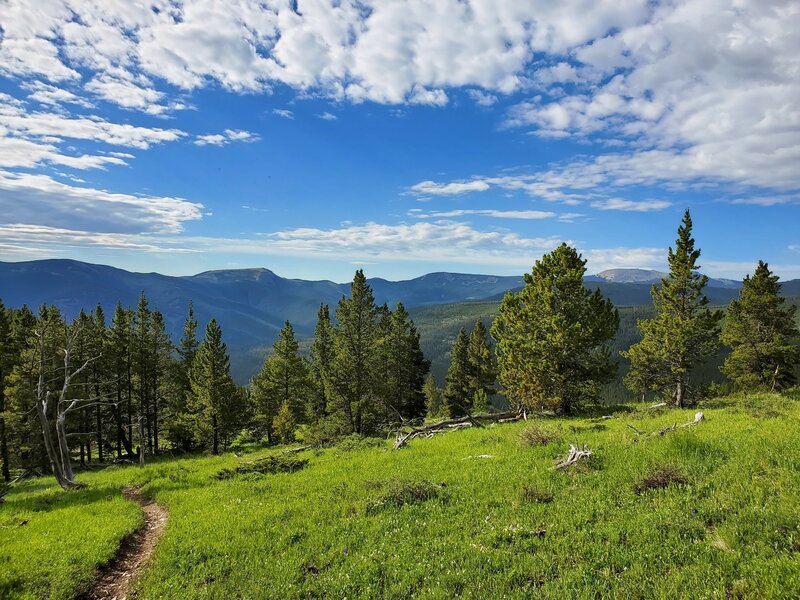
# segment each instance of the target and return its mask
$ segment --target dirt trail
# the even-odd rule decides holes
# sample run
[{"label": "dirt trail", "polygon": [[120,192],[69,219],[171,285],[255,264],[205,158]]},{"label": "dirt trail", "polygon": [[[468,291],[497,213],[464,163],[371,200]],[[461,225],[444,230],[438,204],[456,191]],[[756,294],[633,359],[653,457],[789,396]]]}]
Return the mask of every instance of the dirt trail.
[{"label": "dirt trail", "polygon": [[123,540],[113,561],[102,569],[91,591],[79,597],[79,600],[125,600],[130,592],[132,585],[150,559],[158,540],[163,533],[167,523],[168,514],[166,510],[134,488],[126,488],[123,492],[123,497],[140,505],[144,511],[145,522],[141,527]]}]

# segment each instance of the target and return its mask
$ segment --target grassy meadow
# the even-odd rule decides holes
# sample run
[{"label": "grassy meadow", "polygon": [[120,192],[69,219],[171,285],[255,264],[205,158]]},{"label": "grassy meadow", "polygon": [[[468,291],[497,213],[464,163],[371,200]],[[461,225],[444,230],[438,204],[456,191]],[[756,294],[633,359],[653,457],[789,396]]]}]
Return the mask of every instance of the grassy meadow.
[{"label": "grassy meadow", "polygon": [[[136,589],[138,598],[450,598],[458,596],[470,598],[800,598],[800,393],[785,395],[759,395],[710,401],[696,409],[677,411],[621,406],[574,418],[552,418],[466,430],[414,441],[406,448],[392,451],[390,441],[348,439],[337,447],[303,453],[309,464],[295,473],[248,474],[220,480],[214,476],[222,470],[283,449],[250,449],[239,456],[164,458],[145,467],[123,466],[81,473],[84,489],[64,493],[47,477],[15,485],[0,508],[0,598],[67,599],[87,589],[97,566],[111,559],[120,540],[141,522],[140,507],[120,499],[123,486],[139,486],[170,511],[169,525]],[[569,469],[553,470],[554,459],[565,455],[570,443],[585,444],[595,452],[592,458]],[[653,431],[692,419],[696,410],[704,410],[707,419],[699,425],[638,442],[634,429]],[[616,418],[599,419],[604,411]]]}]

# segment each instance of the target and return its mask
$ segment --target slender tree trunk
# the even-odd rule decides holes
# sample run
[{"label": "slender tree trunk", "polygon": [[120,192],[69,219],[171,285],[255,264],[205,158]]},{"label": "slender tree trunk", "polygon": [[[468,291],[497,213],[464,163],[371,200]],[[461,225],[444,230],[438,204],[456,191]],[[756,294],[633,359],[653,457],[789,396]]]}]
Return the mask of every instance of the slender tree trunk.
[{"label": "slender tree trunk", "polygon": [[137,420],[138,421],[139,449],[139,466],[144,468],[145,462],[145,455],[146,441],[144,437],[144,433],[143,418],[140,413]]},{"label": "slender tree trunk", "polygon": [[683,408],[685,400],[685,383],[682,378],[677,381],[675,392],[675,406],[679,408]]},{"label": "slender tree trunk", "polygon": [[67,441],[65,419],[65,413],[58,413],[56,420],[56,431],[61,457],[62,471],[65,477],[70,481],[74,481],[74,475],[71,464],[69,447]]},{"label": "slender tree trunk", "polygon": [[213,454],[216,455],[219,453],[218,424],[218,420],[215,412],[212,416],[213,443]]},{"label": "slender tree trunk", "polygon": [[[2,476],[5,482],[11,480],[10,474],[9,455],[7,441],[5,418],[0,416],[0,460],[2,460]],[[5,400],[3,382],[3,374],[0,370],[0,414],[2,414],[5,410]]]},{"label": "slender tree trunk", "polygon": [[[99,463],[103,463],[104,461],[103,436],[102,438],[102,420],[101,407],[99,403],[96,407],[96,432],[97,438],[98,460]],[[99,393],[97,395],[99,398]]]}]

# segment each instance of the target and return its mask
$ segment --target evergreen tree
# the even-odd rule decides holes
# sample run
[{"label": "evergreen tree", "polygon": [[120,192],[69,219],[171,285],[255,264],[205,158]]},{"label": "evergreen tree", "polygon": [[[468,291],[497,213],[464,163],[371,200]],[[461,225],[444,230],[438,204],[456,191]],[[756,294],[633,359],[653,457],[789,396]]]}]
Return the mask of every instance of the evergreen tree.
[{"label": "evergreen tree", "polygon": [[130,310],[125,309],[118,303],[115,310],[109,335],[110,350],[109,355],[113,370],[113,380],[115,384],[115,396],[114,415],[116,423],[116,450],[118,457],[123,457],[123,448],[129,457],[133,456],[133,409],[132,405],[133,393],[132,342],[132,326],[133,316]]},{"label": "evergreen tree", "polygon": [[651,290],[656,317],[637,321],[643,339],[621,355],[630,360],[631,366],[624,383],[633,391],[641,393],[648,390],[668,392],[675,406],[683,407],[687,400],[688,378],[693,368],[704,362],[715,353],[719,345],[719,324],[722,317],[721,311],[708,309],[709,299],[702,293],[709,279],[698,272],[697,261],[701,253],[692,237],[692,221],[688,208],[678,232],[675,249],[669,248],[668,259],[670,269],[669,276],[661,281],[661,287],[653,286]]},{"label": "evergreen tree", "polygon": [[133,356],[134,394],[136,401],[136,417],[134,418],[139,436],[139,455],[141,460],[145,451],[149,454],[153,453],[152,376],[154,366],[152,334],[152,315],[145,295],[142,291],[133,321],[132,356]]},{"label": "evergreen tree", "polygon": [[376,379],[378,372],[377,338],[379,311],[375,305],[373,293],[367,282],[362,270],[357,270],[352,284],[350,297],[341,299],[336,309],[337,326],[334,330],[334,358],[332,362],[330,376],[332,392],[330,407],[332,412],[342,425],[343,433],[368,433],[377,425],[379,408],[375,400]]},{"label": "evergreen tree", "polygon": [[722,370],[739,388],[746,389],[781,390],[795,383],[795,370],[800,361],[800,348],[791,340],[799,335],[795,322],[796,306],[784,306],[785,300],[780,294],[779,277],[771,272],[766,263],[760,260],[753,276],[746,276],[738,299],[730,302],[721,341],[732,348],[731,354],[726,358]]},{"label": "evergreen tree", "polygon": [[194,316],[193,305],[190,300],[188,307],[188,313],[184,323],[182,335],[177,348],[178,359],[175,363],[173,369],[173,387],[168,409],[169,421],[167,427],[169,439],[173,446],[186,451],[191,449],[193,442],[191,419],[188,413],[188,398],[191,393],[190,376],[190,371],[200,344],[197,338],[197,329],[198,323]]},{"label": "evergreen tree", "polygon": [[190,382],[191,394],[189,400],[189,411],[193,416],[197,438],[211,443],[212,452],[217,455],[221,444],[234,433],[241,420],[243,404],[241,394],[229,375],[229,358],[226,345],[222,341],[222,332],[216,320],[212,319],[208,324],[205,331],[205,337],[196,354],[190,374]]},{"label": "evergreen tree", "polygon": [[598,290],[591,291],[583,285],[585,262],[575,248],[563,244],[536,262],[531,274],[525,274],[525,287],[519,292],[506,294],[501,304],[499,313],[492,326],[492,334],[497,342],[498,363],[500,380],[511,403],[518,408],[549,408],[568,413],[579,403],[596,397],[602,384],[612,380],[617,366],[610,359],[608,344],[615,334],[619,323],[619,317],[611,302],[603,297]]},{"label": "evergreen tree", "polygon": [[446,379],[446,385],[443,397],[444,407],[449,417],[457,417],[469,414],[472,410],[473,392],[471,385],[470,368],[468,349],[469,339],[463,327],[459,332],[451,349],[451,360]]},{"label": "evergreen tree", "polygon": [[6,429],[6,414],[5,378],[9,374],[18,358],[15,354],[11,340],[11,314],[0,300],[0,459],[2,463],[2,476],[4,481],[10,481],[10,459]]},{"label": "evergreen tree", "polygon": [[103,307],[98,304],[91,316],[88,326],[87,336],[88,354],[94,358],[90,366],[89,377],[89,383],[93,396],[98,399],[93,408],[94,414],[93,423],[99,462],[104,463],[107,439],[106,434],[107,425],[105,417],[111,389],[114,387],[110,371],[111,367],[109,359],[110,349]]},{"label": "evergreen tree", "polygon": [[330,318],[328,304],[321,304],[319,310],[310,354],[312,383],[313,389],[311,396],[310,414],[315,420],[324,417],[327,412],[327,406],[330,400],[329,383],[334,352],[333,339],[333,329]]},{"label": "evergreen tree", "polygon": [[487,331],[482,320],[478,319],[475,324],[468,340],[468,359],[470,367],[470,386],[473,399],[472,404],[476,412],[486,412],[489,408],[489,398],[495,393],[496,369],[492,348],[489,340]]},{"label": "evergreen tree", "polygon": [[442,390],[437,387],[435,380],[432,374],[429,374],[425,381],[423,392],[425,394],[427,415],[430,417],[434,417],[438,416],[442,410]]},{"label": "evergreen tree", "polygon": [[285,441],[289,441],[287,430],[307,421],[307,401],[310,390],[308,367],[299,355],[299,348],[292,325],[286,321],[260,373],[253,378],[251,385],[251,398],[256,410],[256,419],[264,429],[270,442],[276,429],[276,420],[280,414],[281,430],[280,437]]},{"label": "evergreen tree", "polygon": [[387,422],[397,421],[398,416],[402,420],[413,420],[424,417],[426,410],[425,395],[423,391],[425,377],[430,367],[430,362],[425,359],[419,344],[420,336],[402,303],[398,303],[395,311],[382,321],[388,321],[385,326],[386,331],[381,344],[381,359],[384,375],[382,379],[382,395],[387,408],[386,413]]},{"label": "evergreen tree", "polygon": [[154,311],[152,315],[150,340],[152,345],[150,354],[151,358],[150,379],[152,408],[151,412],[152,422],[152,444],[155,453],[159,452],[159,434],[161,426],[161,419],[166,403],[162,399],[173,393],[171,376],[175,370],[173,355],[174,347],[166,328],[163,316],[159,311]]}]

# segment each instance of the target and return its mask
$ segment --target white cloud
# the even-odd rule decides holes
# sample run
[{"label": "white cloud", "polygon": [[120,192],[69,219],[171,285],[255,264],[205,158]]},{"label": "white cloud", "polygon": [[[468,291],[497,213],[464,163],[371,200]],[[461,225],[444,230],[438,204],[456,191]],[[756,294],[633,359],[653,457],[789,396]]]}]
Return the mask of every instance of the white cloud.
[{"label": "white cloud", "polygon": [[283,118],[290,119],[294,119],[294,114],[291,110],[285,109],[277,109],[277,108],[272,110],[272,113]]},{"label": "white cloud", "polygon": [[619,198],[609,198],[609,199],[594,201],[591,204],[592,207],[602,210],[614,210],[621,211],[644,212],[655,211],[664,209],[669,207],[673,204],[669,201],[659,200],[651,200],[635,201]]},{"label": "white cloud", "polygon": [[179,198],[169,197],[155,197],[116,193],[62,183],[46,175],[15,173],[0,170],[0,222],[7,224],[24,224],[37,227],[62,228],[99,232],[110,235],[116,233],[177,233],[183,230],[184,223],[202,218],[202,205]]},{"label": "white cloud", "polygon": [[507,219],[538,220],[555,218],[559,216],[558,214],[550,211],[526,210],[505,210],[483,209],[459,209],[448,211],[437,211],[426,213],[419,210],[410,211],[412,216],[423,219],[438,218],[448,218],[473,215]]},{"label": "white cloud", "polygon": [[30,92],[28,98],[45,105],[52,106],[57,106],[61,104],[72,104],[87,108],[94,108],[93,104],[69,90],[39,81],[24,83],[23,87]]},{"label": "white cloud", "polygon": [[494,105],[498,99],[496,95],[480,90],[474,89],[466,90],[468,95],[477,105],[484,107],[489,107]]},{"label": "white cloud", "polygon": [[454,195],[458,195],[470,192],[481,192],[489,189],[490,185],[484,181],[480,180],[466,181],[458,181],[442,184],[429,180],[418,183],[411,187],[411,191],[416,194],[429,195],[441,195],[445,196]]},{"label": "white cloud", "polygon": [[243,130],[235,130],[227,129],[219,134],[214,134],[198,135],[193,143],[200,146],[208,145],[223,146],[233,142],[241,142],[250,143],[259,141],[259,136],[255,133]]},{"label": "white cloud", "polygon": [[98,141],[113,145],[147,149],[150,145],[176,140],[185,135],[182,131],[175,129],[150,128],[111,122],[98,117],[72,117],[62,114],[47,112],[28,112],[18,105],[8,104],[0,104],[0,130],[17,137],[31,137],[59,139],[63,138]]},{"label": "white cloud", "polygon": [[326,111],[322,113],[315,115],[319,118],[323,120],[330,121],[337,120],[338,118],[336,115]]}]

